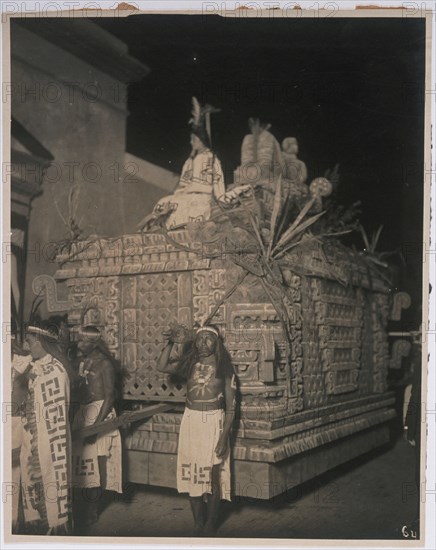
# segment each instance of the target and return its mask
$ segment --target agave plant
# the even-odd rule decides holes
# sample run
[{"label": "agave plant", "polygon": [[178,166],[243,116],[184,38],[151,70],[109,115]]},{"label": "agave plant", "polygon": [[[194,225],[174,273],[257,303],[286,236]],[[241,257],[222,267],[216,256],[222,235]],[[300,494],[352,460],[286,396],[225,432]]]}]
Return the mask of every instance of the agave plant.
[{"label": "agave plant", "polygon": [[[58,256],[62,257],[62,261],[59,261],[60,265],[72,260],[77,255],[93,247],[98,240],[98,237],[91,238],[88,231],[86,235],[82,225],[84,213],[79,219],[77,213],[79,208],[80,202],[81,184],[74,184],[71,188],[68,194],[67,203],[64,213],[61,208],[57,197],[56,197],[52,188],[53,201],[56,209],[67,231],[67,237],[57,242],[57,246],[51,250],[51,255],[50,260],[54,261]],[[84,243],[78,247],[73,246],[78,242]],[[94,228],[88,224],[87,228]]]},{"label": "agave plant", "polygon": [[[252,191],[252,195],[229,209],[221,204],[214,216],[201,227],[191,228],[191,237],[207,241],[205,234],[213,235],[213,241],[223,244],[219,250],[212,248],[208,257],[212,258],[224,256],[242,269],[240,277],[210,314],[207,321],[211,320],[221,306],[242,283],[248,274],[255,276],[261,284],[277,312],[288,341],[292,340],[292,296],[282,276],[282,270],[286,262],[288,253],[297,246],[303,246],[306,242],[320,239],[309,230],[325,213],[324,211],[313,215],[309,215],[316,199],[311,199],[306,203],[293,221],[284,230],[279,221],[283,213],[283,206],[281,196],[281,178],[278,178],[269,230],[265,232],[262,226],[261,211]],[[181,249],[200,254],[199,250],[176,242],[170,235],[163,225],[161,231],[169,242]],[[241,254],[240,245],[235,244],[235,232],[246,248],[250,250],[250,254]],[[203,231],[205,225],[214,225],[214,231]],[[200,253],[205,254],[204,247]]]},{"label": "agave plant", "polygon": [[77,212],[80,201],[80,192],[81,188],[79,184],[75,184],[71,188],[68,195],[66,212],[63,212],[59,203],[58,197],[56,197],[53,188],[52,191],[53,202],[57,212],[67,230],[67,237],[57,243],[56,251],[55,249],[52,254],[53,255],[52,260],[61,252],[69,257],[72,251],[73,243],[79,240],[83,237],[83,232],[80,227],[83,217],[79,221],[77,218]]},{"label": "agave plant", "polygon": [[80,195],[81,187],[78,183],[72,186],[68,195],[67,208],[67,214],[64,215],[59,206],[59,202],[55,196],[53,196],[54,205],[69,234],[67,238],[71,241],[79,240],[83,232],[80,227],[83,217],[79,220],[77,218],[77,212],[80,201]]},{"label": "agave plant", "polygon": [[370,239],[365,229],[362,225],[359,225],[359,229],[365,248],[360,251],[353,250],[360,258],[372,267],[378,274],[382,278],[389,284],[392,282],[390,278],[387,274],[387,272],[389,265],[385,259],[394,256],[399,256],[402,262],[405,263],[404,258],[400,251],[396,250],[390,251],[377,251],[381,234],[383,229],[383,225],[379,226],[377,230],[372,232]]}]

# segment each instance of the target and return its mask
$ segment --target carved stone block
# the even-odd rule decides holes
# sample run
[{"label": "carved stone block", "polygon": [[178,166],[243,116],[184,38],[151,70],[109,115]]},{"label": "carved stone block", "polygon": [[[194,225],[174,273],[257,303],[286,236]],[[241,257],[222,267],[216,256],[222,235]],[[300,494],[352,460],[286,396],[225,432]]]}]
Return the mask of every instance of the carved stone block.
[{"label": "carved stone block", "polygon": [[394,296],[390,313],[390,319],[396,321],[400,321],[401,319],[402,310],[410,308],[411,302],[411,298],[409,294],[405,292],[397,292]]},{"label": "carved stone block", "polygon": [[50,275],[39,275],[32,280],[32,291],[34,295],[45,295],[47,308],[49,312],[59,312],[66,311],[72,307],[74,304],[70,301],[60,301],[57,296],[56,282]]},{"label": "carved stone block", "polygon": [[397,369],[401,369],[402,364],[402,360],[409,355],[411,348],[411,342],[403,339],[399,339],[394,342],[392,348],[391,357],[389,363],[389,368],[399,370]]}]

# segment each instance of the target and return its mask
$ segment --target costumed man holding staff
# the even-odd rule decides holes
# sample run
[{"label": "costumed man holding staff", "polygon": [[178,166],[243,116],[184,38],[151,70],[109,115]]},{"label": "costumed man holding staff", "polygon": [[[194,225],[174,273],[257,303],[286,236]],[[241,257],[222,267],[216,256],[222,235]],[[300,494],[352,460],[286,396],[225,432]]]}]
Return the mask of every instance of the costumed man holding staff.
[{"label": "costumed man holding staff", "polygon": [[[168,341],[161,354],[157,367],[160,372],[175,374],[187,379],[187,392],[186,405],[180,428],[177,465],[177,488],[180,493],[189,493],[197,534],[213,534],[217,526],[218,513],[221,499],[230,500],[230,448],[229,437],[235,412],[236,380],[229,354],[225,349],[222,339],[217,329],[212,326],[204,326],[196,330],[193,341],[189,331],[179,326],[166,333]],[[175,344],[183,344],[183,351],[180,357],[174,357],[172,352]],[[207,500],[206,516],[204,500]]]},{"label": "costumed man holding staff", "polygon": [[86,504],[81,510],[85,516],[85,525],[89,525],[97,521],[99,514],[102,494],[102,490],[111,490],[122,494],[122,448],[120,432],[116,429],[101,435],[90,436],[86,438],[76,437],[75,433],[82,428],[114,419],[116,415],[114,406],[116,399],[116,368],[114,359],[107,348],[101,336],[100,330],[95,325],[80,328],[78,346],[81,357],[79,372],[82,381],[79,391],[79,407],[74,416],[72,428],[74,437],[73,446],[73,479],[74,487],[81,489],[82,499]]},{"label": "costumed man holding staff", "polygon": [[57,343],[57,336],[49,327],[37,326],[27,326],[25,333],[25,343],[23,347],[31,355],[25,356],[15,352],[12,366],[15,371],[13,390],[13,399],[17,399],[22,410],[23,429],[21,433],[20,460],[20,478],[24,526],[20,531],[23,534],[66,535],[71,532],[71,503],[70,498],[71,466],[71,442],[68,418],[68,408],[70,393],[69,366]]}]

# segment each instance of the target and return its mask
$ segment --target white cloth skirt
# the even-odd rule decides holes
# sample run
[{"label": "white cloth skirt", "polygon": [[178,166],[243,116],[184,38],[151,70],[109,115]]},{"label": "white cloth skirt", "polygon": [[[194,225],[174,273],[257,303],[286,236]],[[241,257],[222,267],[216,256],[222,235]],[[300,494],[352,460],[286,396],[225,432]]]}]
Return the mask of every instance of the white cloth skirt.
[{"label": "white cloth skirt", "polygon": [[[107,458],[106,467],[106,483],[103,489],[110,490],[122,493],[122,445],[120,432],[117,428],[109,432],[102,435],[98,435],[94,443],[85,443],[84,439],[79,439],[73,442],[73,480],[76,487],[84,488],[89,487],[101,487],[101,482],[98,461],[98,456],[104,456]],[[75,416],[72,427],[74,431],[93,424],[103,404],[103,400],[99,400],[91,403],[81,405]],[[111,420],[117,417],[113,407],[105,420]]]},{"label": "white cloth skirt", "polygon": [[214,452],[223,428],[225,413],[223,409],[208,411],[200,411],[192,410],[186,407],[182,420],[179,435],[177,469],[177,488],[179,493],[188,493],[192,497],[199,497],[206,493],[212,493],[211,475],[213,466],[220,463],[220,490],[222,499],[231,501],[230,470],[230,445],[226,456],[223,460],[219,459]]}]

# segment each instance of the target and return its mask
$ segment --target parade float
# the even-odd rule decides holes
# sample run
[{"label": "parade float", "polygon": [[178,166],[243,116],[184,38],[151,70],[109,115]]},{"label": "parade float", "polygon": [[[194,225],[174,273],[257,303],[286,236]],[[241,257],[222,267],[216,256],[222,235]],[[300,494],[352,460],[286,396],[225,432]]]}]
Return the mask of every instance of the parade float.
[{"label": "parade float", "polygon": [[[168,404],[167,411],[131,424],[124,432],[125,481],[175,488],[178,431],[185,400],[185,384],[157,371],[156,364],[164,343],[163,332],[176,323],[189,327],[210,322],[219,327],[238,377],[238,416],[234,431],[233,456],[234,495],[267,500],[316,476],[388,442],[390,421],[395,415],[393,394],[387,390],[387,369],[398,366],[409,345],[404,340],[390,341],[387,329],[389,316],[399,319],[401,309],[409,305],[407,294],[392,295],[385,265],[374,255],[364,254],[343,244],[342,238],[356,227],[354,211],[329,203],[335,177],[317,178],[308,185],[305,165],[297,157],[296,139],[288,138],[281,148],[268,128],[252,121],[251,132],[242,143],[241,164],[234,173],[233,199],[226,204],[213,203],[207,220],[188,220],[182,229],[169,229],[163,222],[152,229],[111,239],[97,238],[74,242],[60,249],[57,259],[59,266],[54,279],[42,275],[33,281],[34,293],[46,291],[49,310],[68,310],[68,323],[73,329],[85,321],[103,328],[106,343],[123,368],[123,410],[139,411],[156,403]],[[59,303],[61,293],[67,298]]]}]

